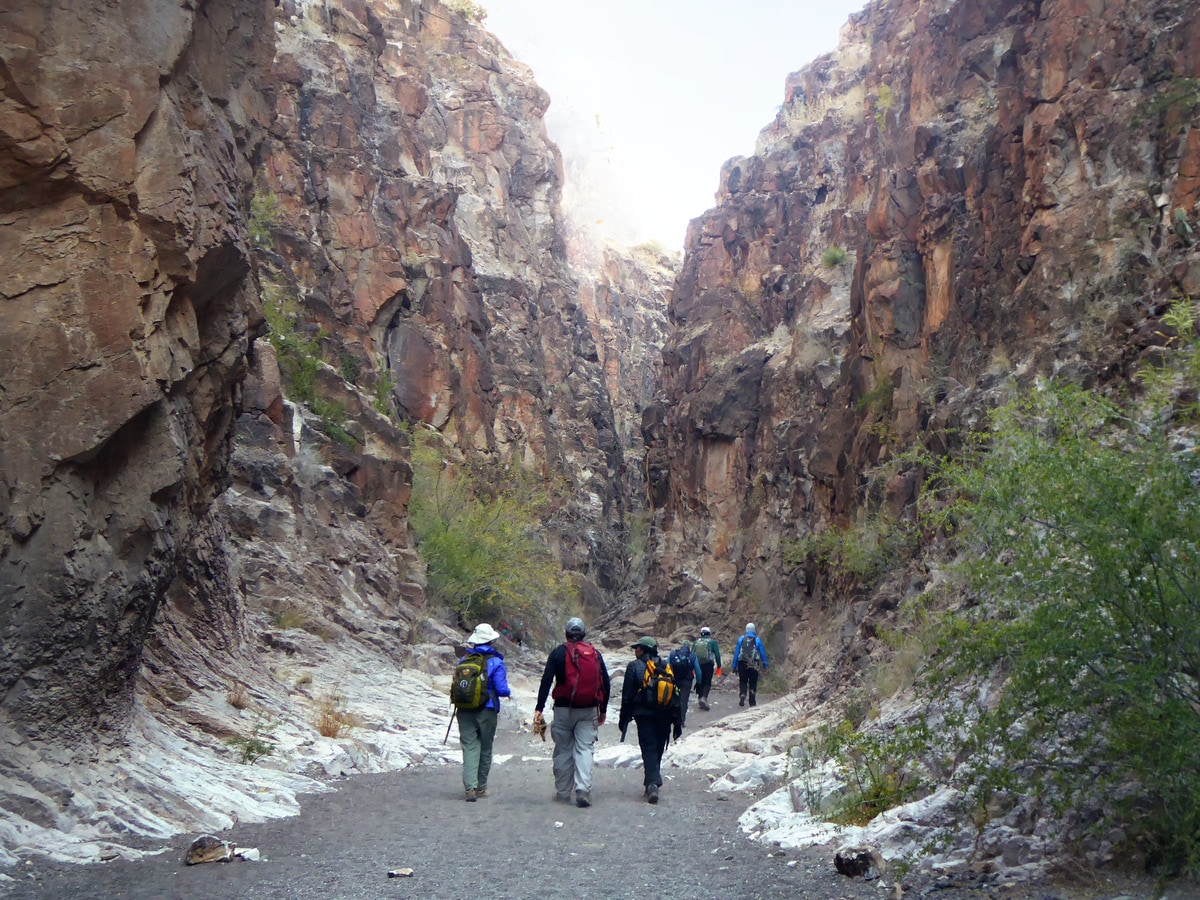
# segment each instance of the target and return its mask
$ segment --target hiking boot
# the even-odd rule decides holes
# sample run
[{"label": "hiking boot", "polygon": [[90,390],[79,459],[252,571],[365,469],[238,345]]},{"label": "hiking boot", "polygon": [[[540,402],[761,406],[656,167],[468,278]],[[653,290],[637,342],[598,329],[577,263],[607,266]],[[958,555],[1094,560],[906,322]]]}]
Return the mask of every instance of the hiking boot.
[{"label": "hiking boot", "polygon": [[749,705],[752,707],[756,706],[756,696],[754,692],[749,693]]},{"label": "hiking boot", "polygon": [[475,792],[476,798],[482,799],[488,796],[488,791],[486,787],[478,787]]},{"label": "hiking boot", "polygon": [[591,806],[591,804],[589,792],[585,791],[576,791],[576,805],[580,808],[586,808]]},{"label": "hiking boot", "polygon": [[659,790],[657,786],[648,786],[646,790],[646,798],[648,803],[653,804],[657,804],[659,799]]},{"label": "hiking boot", "polygon": [[465,798],[466,802],[475,802],[477,798],[477,793],[476,789],[467,788],[465,791]]},{"label": "hiking boot", "polygon": [[570,802],[571,798],[569,793],[562,793],[556,792],[554,798],[556,802],[566,803]]},{"label": "hiking boot", "polygon": [[744,694],[739,697],[739,707],[744,707],[746,702],[746,698]]},{"label": "hiking boot", "polygon": [[708,711],[710,708],[708,703],[703,698],[699,702],[699,708],[703,711]]}]

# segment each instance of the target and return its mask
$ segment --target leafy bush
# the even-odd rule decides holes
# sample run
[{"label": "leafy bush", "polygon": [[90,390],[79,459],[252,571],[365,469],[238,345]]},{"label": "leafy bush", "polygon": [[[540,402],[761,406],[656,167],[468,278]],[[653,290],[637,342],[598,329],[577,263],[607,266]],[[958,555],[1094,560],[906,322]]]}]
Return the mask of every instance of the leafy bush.
[{"label": "leafy bush", "polygon": [[849,720],[838,724],[821,726],[802,754],[811,769],[819,761],[832,760],[847,783],[847,791],[831,803],[824,812],[830,820],[842,825],[864,825],[881,813],[915,798],[924,786],[917,757],[928,741],[928,732],[923,724],[897,728],[885,736],[858,730]]},{"label": "leafy bush", "polygon": [[916,547],[916,534],[908,523],[897,521],[883,515],[875,515],[854,528],[832,528],[783,544],[784,561],[791,566],[814,564],[825,572],[831,583],[844,588],[854,584],[870,587],[900,558],[911,556]]},{"label": "leafy bush", "polygon": [[440,434],[418,429],[413,440],[413,492],[409,516],[418,538],[419,552],[427,567],[430,595],[454,609],[469,623],[481,618],[495,620],[529,612],[541,612],[564,598],[570,583],[544,542],[544,523],[559,504],[554,484],[517,466],[493,464],[486,467],[451,463],[442,456]]},{"label": "leafy bush", "polygon": [[1047,386],[996,411],[989,440],[972,455],[943,469],[936,482],[953,500],[936,515],[939,523],[959,526],[972,585],[988,602],[950,623],[941,646],[940,674],[946,683],[973,679],[982,686],[997,671],[1005,677],[998,699],[981,690],[978,706],[962,718],[959,779],[969,790],[984,795],[1005,788],[1044,795],[1064,808],[1105,808],[1115,820],[1137,825],[1133,838],[1165,859],[1177,859],[1193,871],[1200,868],[1200,506],[1191,465],[1174,456],[1166,434],[1088,392],[1064,386]]}]

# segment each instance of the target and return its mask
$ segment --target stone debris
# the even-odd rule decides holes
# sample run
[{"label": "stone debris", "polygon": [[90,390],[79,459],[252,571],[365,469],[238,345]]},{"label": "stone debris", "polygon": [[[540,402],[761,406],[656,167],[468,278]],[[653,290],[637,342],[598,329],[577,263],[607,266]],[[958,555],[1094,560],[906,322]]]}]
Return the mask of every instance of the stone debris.
[{"label": "stone debris", "polygon": [[204,835],[194,840],[185,854],[184,863],[189,866],[199,864],[217,862],[228,862],[233,856],[236,849],[233,843],[223,841],[211,835]]},{"label": "stone debris", "polygon": [[838,872],[849,877],[860,877],[868,875],[874,870],[876,874],[882,874],[886,869],[886,863],[878,850],[872,847],[860,846],[844,846],[836,852],[834,860],[835,867]]},{"label": "stone debris", "polygon": [[261,861],[261,856],[260,851],[256,848],[239,848],[234,851],[234,856],[244,861],[252,861],[256,862]]},{"label": "stone debris", "polygon": [[389,878],[408,877],[414,876],[415,870],[408,867],[390,869],[387,874]]}]

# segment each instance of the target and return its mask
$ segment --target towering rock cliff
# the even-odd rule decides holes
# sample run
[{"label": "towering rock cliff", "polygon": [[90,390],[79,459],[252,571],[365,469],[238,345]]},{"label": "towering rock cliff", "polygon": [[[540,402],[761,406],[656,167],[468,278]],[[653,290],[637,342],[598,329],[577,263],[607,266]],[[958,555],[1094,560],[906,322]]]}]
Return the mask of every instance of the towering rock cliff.
[{"label": "towering rock cliff", "polygon": [[[874,595],[828,597],[824,571],[784,562],[786,543],[826,529],[860,525],[878,513],[900,514],[919,488],[918,469],[886,466],[899,450],[922,442],[935,451],[980,422],[981,411],[1017,386],[1051,374],[1091,383],[1128,376],[1143,348],[1157,341],[1153,319],[1172,297],[1197,294],[1200,261],[1184,227],[1200,213],[1200,13],[1194,3],[1169,0],[1139,3],[1014,0],[986,3],[879,0],[849,20],[838,50],[788,78],[781,112],[762,133],[756,156],[731,160],[723,169],[717,207],[693,223],[670,309],[672,332],[665,353],[665,402],[646,411],[648,491],[663,533],[651,594],[667,599],[658,620],[663,630],[709,618],[763,623],[772,650],[797,662],[859,656],[871,633],[862,619],[896,604],[902,583]],[[831,622],[842,638],[827,641]]]},{"label": "towering rock cliff", "polygon": [[[637,575],[625,561],[627,521],[639,491],[636,418],[655,382],[668,268],[657,256],[610,257],[582,286],[567,263],[560,212],[561,164],[540,119],[549,99],[493,38],[458,12],[428,0],[189,4],[166,1],[121,9],[88,3],[67,14],[46,4],[0,14],[0,228],[7,285],[0,311],[0,592],[4,690],[0,704],[0,865],[31,849],[81,861],[137,853],[123,841],[295,812],[298,792],[321,789],[313,777],[393,768],[444,755],[430,673],[444,668],[458,635],[429,604],[407,517],[412,475],[401,419],[439,429],[462,457],[515,464],[572,486],[549,530],[555,549],[597,614]],[[246,748],[278,748],[245,788]],[[386,699],[400,694],[418,703],[402,722]],[[639,309],[643,289],[658,311]],[[370,731],[346,734],[349,720]]]},{"label": "towering rock cliff", "polygon": [[6,3],[0,14],[0,293],[0,599],[0,723],[26,736],[64,736],[120,727],[127,718],[141,650],[159,602],[214,499],[226,487],[231,428],[238,404],[254,296],[245,226],[253,159],[268,117],[256,83],[272,58],[268,12],[262,3],[217,0],[204,4]]},{"label": "towering rock cliff", "polygon": [[284,3],[278,21],[276,118],[259,188],[278,198],[279,215],[271,230],[276,257],[266,254],[282,289],[300,302],[305,322],[324,328],[326,359],[350,356],[363,360],[363,382],[387,385],[399,414],[445,433],[462,454],[518,463],[548,476],[566,477],[574,487],[569,511],[553,530],[560,559],[603,591],[617,587],[621,551],[620,526],[628,500],[617,479],[622,462],[608,385],[566,256],[559,210],[561,163],[541,120],[550,99],[487,32],[441,4],[383,0],[371,3]]}]

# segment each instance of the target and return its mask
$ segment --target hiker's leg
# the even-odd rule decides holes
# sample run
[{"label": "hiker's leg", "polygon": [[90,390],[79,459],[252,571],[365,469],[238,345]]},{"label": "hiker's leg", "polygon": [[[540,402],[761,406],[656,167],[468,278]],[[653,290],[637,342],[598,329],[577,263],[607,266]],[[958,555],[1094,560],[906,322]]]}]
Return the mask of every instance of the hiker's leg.
[{"label": "hiker's leg", "polygon": [[666,716],[655,716],[654,720],[657,731],[657,738],[655,748],[656,755],[654,768],[656,777],[655,784],[661,788],[663,782],[661,771],[661,762],[670,738],[672,727],[672,720]]},{"label": "hiker's leg", "polygon": [[751,668],[748,673],[749,701],[751,706],[756,706],[756,697],[759,675],[759,670]]},{"label": "hiker's leg", "polygon": [[715,667],[715,663],[701,664],[701,678],[699,684],[698,695],[699,699],[706,702],[712,685]]},{"label": "hiker's leg", "polygon": [[554,744],[552,763],[556,792],[561,796],[569,793],[573,788],[575,779],[574,764],[575,740],[572,718],[572,710],[568,707],[554,706],[551,733]]},{"label": "hiker's leg", "polygon": [[639,747],[641,752],[644,770],[643,782],[646,787],[658,786],[661,781],[661,773],[660,768],[663,746],[661,741],[656,715],[635,715],[634,720],[637,726]]},{"label": "hiker's leg", "polygon": [[478,714],[478,730],[480,738],[480,750],[478,766],[477,787],[481,789],[487,787],[493,753],[493,747],[498,721],[498,711],[493,709],[483,709]]},{"label": "hiker's leg", "polygon": [[574,784],[576,791],[591,792],[592,783],[594,746],[597,736],[598,727],[596,722],[597,712],[596,707],[572,710],[576,719],[574,729]]},{"label": "hiker's leg", "polygon": [[481,739],[477,712],[468,712],[460,710],[457,715],[463,759],[462,777],[464,789],[475,789],[478,785],[478,773],[481,749]]},{"label": "hiker's leg", "polygon": [[740,663],[738,668],[739,688],[739,705],[744,705],[747,693],[750,668],[744,663]]},{"label": "hiker's leg", "polygon": [[682,719],[681,724],[686,725],[686,718],[688,706],[693,685],[693,680],[685,680],[680,684],[681,704],[681,715]]}]

